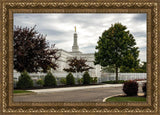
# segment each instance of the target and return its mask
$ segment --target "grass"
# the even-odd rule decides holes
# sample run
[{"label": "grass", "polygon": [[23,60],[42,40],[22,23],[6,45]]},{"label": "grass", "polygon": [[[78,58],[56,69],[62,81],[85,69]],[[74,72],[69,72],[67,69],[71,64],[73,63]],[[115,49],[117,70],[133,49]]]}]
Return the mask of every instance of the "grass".
[{"label": "grass", "polygon": [[118,97],[112,97],[107,99],[106,102],[136,102],[134,101],[138,102],[136,101],[141,102],[145,102],[146,101],[146,97],[138,96],[134,97],[136,96],[130,97],[120,97],[116,96]]},{"label": "grass", "polygon": [[20,90],[14,90],[13,93],[17,93],[15,94],[20,93],[32,93],[32,91]]},{"label": "grass", "polygon": [[126,81],[122,80],[117,80],[119,81],[105,81],[101,83],[112,84],[122,84]]}]

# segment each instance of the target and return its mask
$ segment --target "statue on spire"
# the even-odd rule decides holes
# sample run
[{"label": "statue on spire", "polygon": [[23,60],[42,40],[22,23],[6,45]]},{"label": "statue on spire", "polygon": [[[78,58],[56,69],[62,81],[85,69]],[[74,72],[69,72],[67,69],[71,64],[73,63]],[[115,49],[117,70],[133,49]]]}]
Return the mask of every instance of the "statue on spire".
[{"label": "statue on spire", "polygon": [[76,31],[76,25],[75,27],[75,33]]}]

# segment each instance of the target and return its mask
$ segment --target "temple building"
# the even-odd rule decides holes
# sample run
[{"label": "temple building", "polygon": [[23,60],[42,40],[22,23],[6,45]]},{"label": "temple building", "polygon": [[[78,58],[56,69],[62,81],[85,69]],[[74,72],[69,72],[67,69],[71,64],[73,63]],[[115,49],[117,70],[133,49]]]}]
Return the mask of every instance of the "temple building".
[{"label": "temple building", "polygon": [[[78,36],[76,31],[76,27],[75,26],[75,31],[73,37],[73,42],[72,51],[70,52],[66,51],[63,49],[59,49],[59,52],[57,52],[61,55],[60,57],[57,61],[59,68],[58,66],[57,70],[52,70],[53,74],[58,77],[66,77],[67,74],[69,74],[62,69],[67,68],[69,68],[67,61],[69,59],[74,57],[86,59],[87,60],[86,64],[94,68],[95,69],[90,69],[89,72],[90,76],[93,77],[100,77],[101,75],[101,71],[100,73],[101,67],[100,65],[94,65],[94,53],[84,53],[80,51],[79,52],[78,40]],[[73,74],[74,76],[76,75],[74,74]]]}]

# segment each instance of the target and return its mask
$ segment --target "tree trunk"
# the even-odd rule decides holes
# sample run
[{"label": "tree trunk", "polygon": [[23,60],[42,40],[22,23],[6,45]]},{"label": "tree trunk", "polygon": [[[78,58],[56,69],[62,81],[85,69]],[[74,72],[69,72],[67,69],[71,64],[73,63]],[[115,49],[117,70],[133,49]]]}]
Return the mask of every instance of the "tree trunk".
[{"label": "tree trunk", "polygon": [[116,67],[116,82],[118,82],[118,67]]}]

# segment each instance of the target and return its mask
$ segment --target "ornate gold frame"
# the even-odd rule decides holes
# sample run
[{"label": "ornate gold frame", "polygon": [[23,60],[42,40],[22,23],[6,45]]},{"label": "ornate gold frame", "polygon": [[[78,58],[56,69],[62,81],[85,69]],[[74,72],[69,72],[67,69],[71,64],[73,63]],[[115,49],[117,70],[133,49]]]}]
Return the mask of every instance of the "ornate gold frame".
[{"label": "ornate gold frame", "polygon": [[[159,52],[158,45],[159,41],[158,36],[158,17],[160,2],[156,1],[145,0],[145,2],[136,0],[127,0],[112,2],[112,0],[86,0],[88,1],[82,0],[65,0],[61,1],[51,0],[46,1],[44,0],[25,1],[17,0],[14,1],[10,0],[2,0],[0,3],[1,19],[0,23],[2,31],[0,31],[1,38],[0,39],[1,42],[0,47],[1,50],[0,57],[1,58],[0,63],[2,65],[0,70],[1,76],[0,78],[1,82],[0,90],[1,98],[1,113],[10,113],[17,114],[15,113],[27,114],[25,113],[32,114],[38,113],[41,114],[49,114],[68,113],[73,114],[88,113],[96,114],[99,113],[103,114],[110,113],[114,114],[118,112],[119,114],[126,113],[124,114],[135,113],[140,114],[144,113],[153,114],[158,114],[160,109],[159,105],[160,99],[158,95],[158,91],[159,69],[158,71],[159,63]],[[13,45],[12,47],[13,40],[12,36],[13,26],[13,13],[51,13],[56,13],[147,13],[147,83],[148,81],[147,88],[147,102],[125,102],[117,103],[119,102],[109,103],[88,102],[82,103],[84,102],[77,103],[68,102],[61,103],[63,102],[47,103],[35,103],[31,102],[21,103],[17,103],[12,101],[13,79]]]}]

